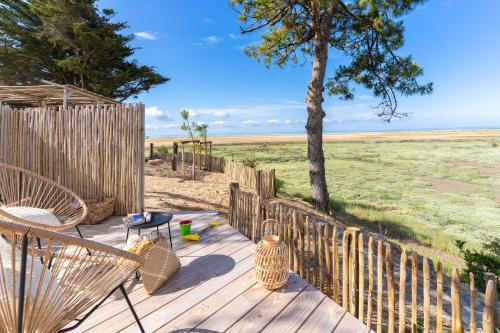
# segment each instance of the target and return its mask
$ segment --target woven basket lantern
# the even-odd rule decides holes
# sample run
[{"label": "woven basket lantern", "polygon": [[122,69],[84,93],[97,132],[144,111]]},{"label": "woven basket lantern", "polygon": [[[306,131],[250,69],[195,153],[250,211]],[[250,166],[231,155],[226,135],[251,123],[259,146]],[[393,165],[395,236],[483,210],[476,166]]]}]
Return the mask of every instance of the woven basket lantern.
[{"label": "woven basket lantern", "polygon": [[[272,290],[277,289],[285,285],[288,280],[288,272],[289,268],[288,259],[288,248],[284,241],[280,240],[279,236],[273,235],[264,235],[256,247],[255,262],[255,268],[256,278],[259,284],[263,286],[264,288]],[[265,220],[262,225],[262,233],[263,235],[267,224],[271,222],[276,224],[276,220]]]}]

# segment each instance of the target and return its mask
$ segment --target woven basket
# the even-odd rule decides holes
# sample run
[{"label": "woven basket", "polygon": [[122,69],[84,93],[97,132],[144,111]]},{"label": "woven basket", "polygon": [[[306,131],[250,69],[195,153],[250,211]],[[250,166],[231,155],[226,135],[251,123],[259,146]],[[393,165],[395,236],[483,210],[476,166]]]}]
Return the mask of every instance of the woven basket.
[{"label": "woven basket", "polygon": [[102,221],[110,216],[114,213],[115,198],[111,197],[110,198],[106,198],[101,201],[92,199],[84,199],[85,202],[88,208],[88,214],[85,220],[81,224],[87,225],[91,225],[96,224]]},{"label": "woven basket", "polygon": [[[256,278],[259,284],[263,286],[264,288],[272,290],[280,288],[286,284],[288,280],[289,271],[288,254],[288,249],[286,244],[275,235],[264,235],[256,247],[255,262],[255,268]],[[262,233],[264,233],[267,223],[271,222],[275,223],[275,220],[265,220],[262,225]]]}]

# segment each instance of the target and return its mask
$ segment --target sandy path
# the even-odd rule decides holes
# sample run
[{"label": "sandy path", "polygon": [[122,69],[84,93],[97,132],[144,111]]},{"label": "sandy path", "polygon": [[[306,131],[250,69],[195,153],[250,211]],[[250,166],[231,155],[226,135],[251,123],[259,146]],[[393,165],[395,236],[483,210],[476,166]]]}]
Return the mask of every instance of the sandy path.
[{"label": "sandy path", "polygon": [[199,171],[197,171],[197,180],[188,180],[183,178],[180,171],[172,171],[170,164],[165,163],[155,166],[146,164],[145,171],[145,203],[146,209],[155,210],[165,210],[169,211],[178,210],[219,210],[223,215],[227,215],[227,211],[229,196],[229,184],[224,174]]}]

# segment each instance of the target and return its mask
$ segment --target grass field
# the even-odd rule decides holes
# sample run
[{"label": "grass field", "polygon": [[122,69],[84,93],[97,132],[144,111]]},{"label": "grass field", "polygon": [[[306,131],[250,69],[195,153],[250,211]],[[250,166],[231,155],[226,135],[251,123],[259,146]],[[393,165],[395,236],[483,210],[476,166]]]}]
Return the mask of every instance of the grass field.
[{"label": "grass field", "polygon": [[[486,241],[500,237],[500,140],[497,136],[480,139],[435,141],[364,141],[326,142],[324,146],[327,172],[327,180],[336,218],[358,222],[394,238],[410,239],[456,255],[455,239],[465,240],[473,247],[481,247]],[[306,147],[304,142],[269,143],[215,145],[215,154],[238,160],[253,158],[257,160],[260,168],[266,169],[275,168],[279,179],[285,181],[285,194],[306,199],[310,196]]]}]

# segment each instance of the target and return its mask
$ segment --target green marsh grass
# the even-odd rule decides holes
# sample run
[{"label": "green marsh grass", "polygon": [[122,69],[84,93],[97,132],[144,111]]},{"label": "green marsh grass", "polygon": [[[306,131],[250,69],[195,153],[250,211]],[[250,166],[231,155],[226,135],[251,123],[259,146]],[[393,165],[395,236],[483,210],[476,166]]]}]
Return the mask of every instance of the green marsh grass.
[{"label": "green marsh grass", "polygon": [[[452,141],[347,142],[324,142],[328,184],[335,217],[346,222],[359,223],[395,239],[410,239],[454,255],[459,254],[454,242],[457,238],[466,241],[470,248],[481,248],[486,241],[500,237],[500,149],[496,140]],[[215,154],[240,161],[252,157],[262,169],[276,169],[277,176],[286,184],[284,188],[286,195],[301,198],[308,201],[310,197],[306,143],[265,143],[261,144],[232,144],[215,146]]]}]

